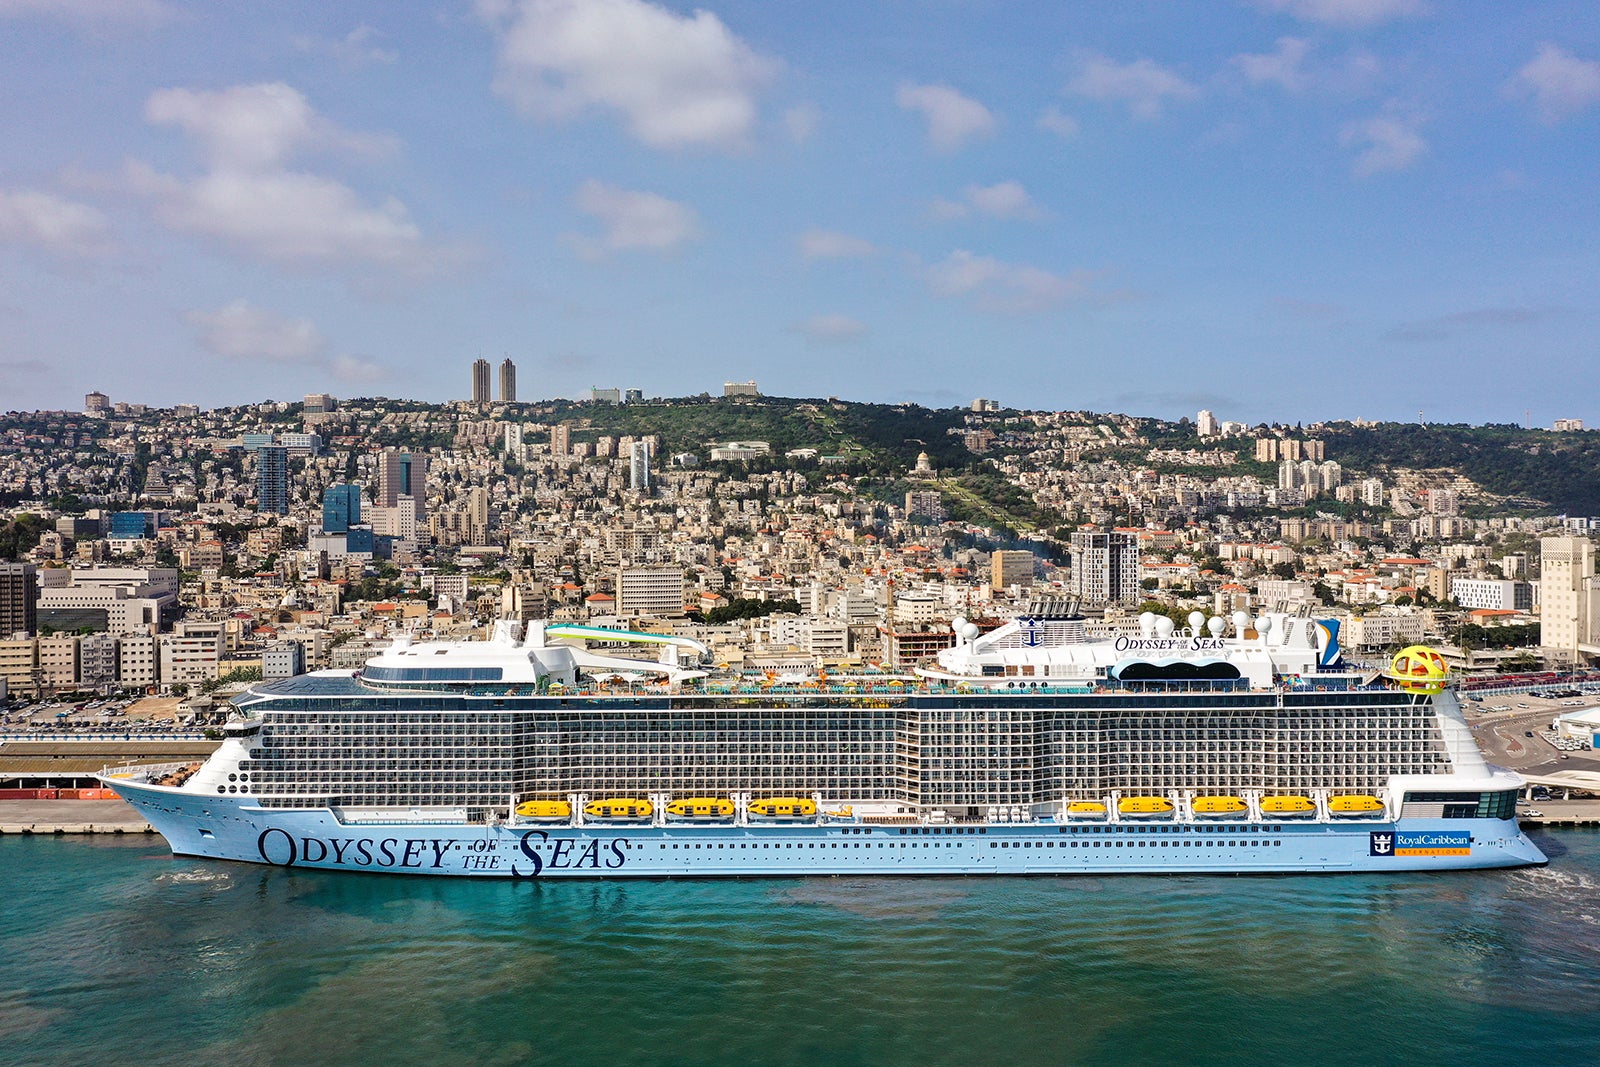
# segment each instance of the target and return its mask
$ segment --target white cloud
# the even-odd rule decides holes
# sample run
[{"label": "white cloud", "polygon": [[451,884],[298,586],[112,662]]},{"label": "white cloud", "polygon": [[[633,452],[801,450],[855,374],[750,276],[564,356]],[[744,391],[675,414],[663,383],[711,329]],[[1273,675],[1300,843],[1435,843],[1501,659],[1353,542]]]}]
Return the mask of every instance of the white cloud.
[{"label": "white cloud", "polygon": [[145,105],[145,119],[152,124],[178,126],[201,144],[207,163],[216,169],[257,170],[280,167],[293,157],[306,151],[329,150],[370,155],[386,154],[395,148],[393,139],[347,132],[317,113],[301,93],[284,83],[268,83],[208,91],[179,88],[154,91]]},{"label": "white cloud", "polygon": [[0,189],[0,242],[17,244],[41,250],[55,256],[74,258],[92,257],[108,250],[110,246],[109,228],[103,215],[95,208],[45,192],[26,190],[11,192]]},{"label": "white cloud", "polygon": [[758,114],[757,93],[774,77],[781,64],[756,53],[710,11],[698,10],[686,17],[644,0],[478,0],[479,13],[496,33],[499,51],[495,90],[527,113],[548,120],[568,119],[594,106],[621,112],[633,137],[655,148],[734,147],[747,140]]},{"label": "white cloud", "polygon": [[0,17],[39,17],[54,18],[74,24],[84,29],[99,30],[113,24],[132,25],[152,25],[166,20],[174,14],[173,6],[160,0],[0,0]]},{"label": "white cloud", "polygon": [[839,232],[812,229],[801,234],[798,240],[801,255],[807,259],[865,258],[874,255],[877,250],[873,244],[861,238]]},{"label": "white cloud", "polygon": [[1064,138],[1075,137],[1081,130],[1081,126],[1077,119],[1062,112],[1057,107],[1049,107],[1042,113],[1037,121],[1039,127]]},{"label": "white cloud", "polygon": [[1045,212],[1035,203],[1020,182],[1009,180],[990,186],[969,185],[964,191],[962,201],[953,201],[940,198],[933,201],[931,210],[934,217],[946,220],[962,218],[974,213],[991,218],[1013,220],[1030,220],[1044,218]]},{"label": "white cloud", "polygon": [[379,31],[367,24],[361,24],[342,38],[327,38],[310,35],[296,35],[291,40],[295,47],[304,53],[326,56],[348,66],[359,67],[374,64],[393,64],[399,59],[398,52],[381,46],[377,41],[381,35]]},{"label": "white cloud", "polygon": [[927,134],[933,147],[941,151],[956,151],[974,138],[991,136],[996,128],[996,118],[984,105],[947,86],[903,84],[897,89],[896,102],[901,108],[921,112],[927,124]]},{"label": "white cloud", "polygon": [[802,104],[788,109],[783,116],[784,126],[791,140],[797,144],[809,141],[814,134],[820,121],[820,113],[814,105]]},{"label": "white cloud", "polygon": [[398,269],[423,268],[431,253],[403,204],[392,197],[377,205],[365,204],[353,190],[333,179],[305,173],[287,171],[262,173],[217,171],[188,182],[162,175],[136,164],[130,171],[135,188],[154,199],[157,217],[170,228],[214,240],[251,255],[286,264],[326,266],[360,262]]},{"label": "white cloud", "polygon": [[1141,59],[1122,65],[1107,56],[1088,55],[1083,61],[1079,72],[1067,86],[1069,92],[1097,101],[1125,103],[1134,116],[1141,119],[1153,119],[1159,116],[1167,101],[1191,98],[1198,94],[1198,89],[1180,76],[1148,59]]},{"label": "white cloud", "polygon": [[215,355],[235,359],[276,363],[307,363],[319,359],[326,351],[326,341],[309,319],[290,319],[257,307],[242,299],[233,301],[214,311],[192,310],[183,316],[196,332],[196,339],[202,348]]},{"label": "white cloud", "polygon": [[1507,85],[1507,91],[1514,96],[1531,99],[1540,121],[1552,125],[1578,114],[1600,101],[1600,62],[1581,60],[1557,45],[1543,43],[1533,60],[1524,65]]},{"label": "white cloud", "polygon": [[797,324],[793,330],[815,343],[836,344],[859,340],[869,332],[865,324],[849,316],[835,313],[818,315]]},{"label": "white cloud", "polygon": [[1346,148],[1361,148],[1354,165],[1354,173],[1364,177],[1383,172],[1405,170],[1418,161],[1427,151],[1429,145],[1419,132],[1420,119],[1391,111],[1368,119],[1347,124],[1341,133],[1340,142]]},{"label": "white cloud", "polygon": [[1034,219],[1042,217],[1042,211],[1019,182],[1010,180],[985,187],[973,185],[966,189],[967,199],[980,214],[1003,219]]},{"label": "white cloud", "polygon": [[969,299],[981,310],[999,313],[1016,314],[1047,311],[1089,296],[1090,273],[1081,269],[1066,277],[1034,267],[1009,263],[959,250],[951,253],[942,261],[924,269],[923,275],[932,290],[939,296]]},{"label": "white cloud", "polygon": [[1268,54],[1241,54],[1234,57],[1233,62],[1252,85],[1275,84],[1290,92],[1297,92],[1305,88],[1308,79],[1302,67],[1310,49],[1310,43],[1305,38],[1285,37],[1278,38],[1276,51]]},{"label": "white cloud", "polygon": [[246,254],[290,265],[328,266],[364,263],[401,271],[423,271],[445,256],[427,245],[404,204],[392,197],[373,205],[335,178],[288,168],[290,160],[305,151],[326,148],[362,152],[383,151],[392,145],[387,139],[347,133],[316,113],[300,93],[284,84],[235,87],[215,92],[174,89],[157,91],[147,101],[146,120],[183,129],[197,144],[206,169],[199,176],[187,179],[158,173],[144,163],[130,163],[128,172],[134,188],[154,201],[156,218],[172,229],[217,241]]},{"label": "white cloud", "polygon": [[1428,8],[1424,0],[1259,0],[1262,6],[1270,10],[1284,12],[1298,19],[1321,24],[1352,28],[1368,27],[1398,18],[1419,16],[1427,13]]},{"label": "white cloud", "polygon": [[352,356],[341,354],[331,361],[329,369],[334,378],[343,383],[355,385],[369,385],[385,380],[388,376],[388,369],[378,364]]},{"label": "white cloud", "polygon": [[698,218],[692,208],[654,193],[628,190],[590,179],[580,187],[575,197],[576,209],[599,222],[602,232],[598,238],[575,234],[569,238],[577,250],[588,259],[601,258],[609,252],[639,250],[669,252],[700,236]]}]

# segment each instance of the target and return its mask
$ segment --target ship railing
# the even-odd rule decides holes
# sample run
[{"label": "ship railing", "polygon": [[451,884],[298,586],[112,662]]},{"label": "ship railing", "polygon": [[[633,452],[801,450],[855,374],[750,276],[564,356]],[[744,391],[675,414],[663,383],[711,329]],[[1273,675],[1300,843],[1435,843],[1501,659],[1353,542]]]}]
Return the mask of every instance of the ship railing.
[{"label": "ship railing", "polygon": [[117,764],[103,766],[99,774],[108,778],[138,782],[157,782],[161,779],[178,773],[195,765],[197,761],[189,760],[160,763]]}]

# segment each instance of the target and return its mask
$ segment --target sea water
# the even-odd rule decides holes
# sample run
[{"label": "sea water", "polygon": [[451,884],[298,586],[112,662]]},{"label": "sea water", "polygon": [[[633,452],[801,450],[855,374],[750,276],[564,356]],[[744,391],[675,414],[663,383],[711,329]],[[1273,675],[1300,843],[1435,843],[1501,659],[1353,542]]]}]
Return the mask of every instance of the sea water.
[{"label": "sea water", "polygon": [[630,882],[495,882],[292,870],[170,857],[159,837],[0,838],[0,1064],[30,1065],[609,1064],[1025,1065],[1030,1064],[1595,1064],[1600,1056],[1600,833],[1558,829],[1536,838],[1553,862],[1547,869],[1426,875],[907,879],[851,877],[789,880]]}]

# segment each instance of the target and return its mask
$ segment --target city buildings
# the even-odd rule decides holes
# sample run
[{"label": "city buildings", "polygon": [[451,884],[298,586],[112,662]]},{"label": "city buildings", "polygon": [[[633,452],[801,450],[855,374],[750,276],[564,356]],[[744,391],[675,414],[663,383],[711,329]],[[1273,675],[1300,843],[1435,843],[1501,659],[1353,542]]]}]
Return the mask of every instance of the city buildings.
[{"label": "city buildings", "polygon": [[508,357],[501,362],[499,369],[499,380],[501,400],[507,403],[511,403],[517,401],[516,370],[516,364]]}]

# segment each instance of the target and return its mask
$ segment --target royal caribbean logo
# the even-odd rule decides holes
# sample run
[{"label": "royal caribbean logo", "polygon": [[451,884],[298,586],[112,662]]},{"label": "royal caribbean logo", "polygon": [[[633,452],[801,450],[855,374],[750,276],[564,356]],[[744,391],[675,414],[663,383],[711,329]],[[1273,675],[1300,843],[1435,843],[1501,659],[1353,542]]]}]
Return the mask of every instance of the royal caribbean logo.
[{"label": "royal caribbean logo", "polygon": [[1467,831],[1398,831],[1394,832],[1370,832],[1369,837],[1369,855],[1376,857],[1399,856],[1411,857],[1432,856],[1470,856],[1471,834]]}]

